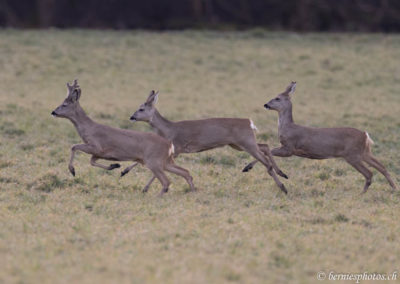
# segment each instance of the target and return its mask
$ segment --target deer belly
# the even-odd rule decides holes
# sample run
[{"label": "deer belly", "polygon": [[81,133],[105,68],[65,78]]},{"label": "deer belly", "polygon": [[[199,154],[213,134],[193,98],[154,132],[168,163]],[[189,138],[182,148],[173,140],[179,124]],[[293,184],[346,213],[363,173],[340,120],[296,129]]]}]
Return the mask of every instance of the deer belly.
[{"label": "deer belly", "polygon": [[198,143],[198,141],[195,142],[197,143],[188,143],[183,146],[183,152],[186,153],[193,153],[205,151],[216,148],[225,146],[227,144],[225,143],[217,143],[219,142],[211,143]]},{"label": "deer belly", "polygon": [[107,149],[102,151],[100,155],[97,155],[102,159],[112,161],[129,161],[134,160],[132,159],[137,157],[132,157],[131,153],[128,151],[124,151],[124,150],[120,148],[118,149]]},{"label": "deer belly", "polygon": [[300,149],[296,149],[295,151],[294,149],[294,155],[297,156],[305,158],[314,159],[324,159],[329,158],[315,153],[310,153]]},{"label": "deer belly", "polygon": [[339,157],[332,151],[328,151],[331,149],[324,149],[326,148],[320,149],[308,149],[304,147],[300,148],[296,147],[294,151],[294,155],[301,157],[312,159],[326,159],[330,158]]}]

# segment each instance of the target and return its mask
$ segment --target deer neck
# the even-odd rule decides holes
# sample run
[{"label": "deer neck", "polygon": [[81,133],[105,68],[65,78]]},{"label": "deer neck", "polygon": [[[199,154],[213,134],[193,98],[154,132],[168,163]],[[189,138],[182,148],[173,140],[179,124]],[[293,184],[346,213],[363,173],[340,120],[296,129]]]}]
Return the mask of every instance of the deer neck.
[{"label": "deer neck", "polygon": [[80,106],[79,104],[78,104],[73,116],[67,118],[69,118],[69,119],[74,125],[82,139],[87,143],[88,130],[96,123],[88,117],[85,112]]},{"label": "deer neck", "polygon": [[149,122],[150,125],[156,130],[157,134],[166,138],[170,140],[173,139],[170,137],[171,131],[171,127],[173,123],[165,118],[159,113],[157,109],[156,109],[154,114]]},{"label": "deer neck", "polygon": [[280,133],[284,131],[287,127],[294,124],[292,113],[292,106],[289,107],[281,111],[279,111],[278,124],[278,129]]}]

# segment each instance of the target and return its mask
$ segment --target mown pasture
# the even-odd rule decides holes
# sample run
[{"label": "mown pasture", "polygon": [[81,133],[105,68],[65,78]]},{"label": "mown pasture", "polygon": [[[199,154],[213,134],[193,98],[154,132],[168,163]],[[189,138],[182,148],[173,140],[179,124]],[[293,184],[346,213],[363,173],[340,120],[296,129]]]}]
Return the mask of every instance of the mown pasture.
[{"label": "mown pasture", "polygon": [[152,174],[140,166],[121,179],[118,170],[110,172],[89,166],[89,155],[79,154],[75,162],[76,178],[71,176],[67,168],[71,145],[81,142],[72,124],[66,120],[51,117],[50,112],[63,101],[66,93],[65,83],[78,77],[82,90],[81,105],[93,119],[109,125],[136,130],[152,131],[146,123],[130,123],[129,117],[145,99],[151,89],[161,90],[157,109],[170,120],[216,117],[250,117],[259,128],[258,139],[277,148],[277,113],[264,110],[263,104],[280,92],[293,80],[299,82],[293,98],[295,122],[311,126],[350,126],[368,131],[375,143],[372,151],[387,167],[396,183],[400,185],[400,37],[396,35],[366,34],[308,34],[272,33],[261,30],[242,32],[218,32],[196,31],[170,32],[51,30],[31,31],[0,30],[0,283],[308,283],[317,282],[317,271],[390,273],[400,269],[400,191],[392,192],[384,177],[376,172],[369,192],[360,195],[365,178],[341,160],[314,161],[293,157],[276,159],[281,169],[289,175],[290,180],[283,180],[290,194],[283,195],[259,163],[250,173],[241,173],[241,169],[252,159],[248,154],[227,148],[178,157],[177,163],[190,170],[200,191],[190,194],[183,179],[170,175],[172,186],[164,198],[157,198],[161,185],[156,181],[146,195],[140,191]]}]

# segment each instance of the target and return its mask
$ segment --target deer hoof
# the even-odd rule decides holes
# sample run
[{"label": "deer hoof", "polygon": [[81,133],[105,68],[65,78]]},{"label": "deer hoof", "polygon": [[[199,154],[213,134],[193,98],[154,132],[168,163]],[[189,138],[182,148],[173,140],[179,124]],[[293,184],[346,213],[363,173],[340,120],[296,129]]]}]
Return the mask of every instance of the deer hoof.
[{"label": "deer hoof", "polygon": [[125,170],[121,172],[121,176],[119,177],[122,177],[128,173],[128,172],[130,172]]},{"label": "deer hoof", "polygon": [[281,190],[282,190],[287,196],[288,192],[284,185],[282,184]]},{"label": "deer hoof", "polygon": [[158,196],[161,197],[163,197],[164,194],[168,192],[168,188],[164,188],[166,189],[162,189]]},{"label": "deer hoof", "polygon": [[120,164],[111,164],[108,168],[108,170],[112,170],[116,168],[120,168]]},{"label": "deer hoof", "polygon": [[289,178],[286,174],[281,171],[279,171],[278,174],[284,178],[286,179],[290,179]]},{"label": "deer hoof", "polygon": [[242,172],[247,172],[249,171],[254,167],[250,164],[249,164],[244,168],[243,168]]},{"label": "deer hoof", "polygon": [[71,174],[75,177],[75,169],[73,167],[69,167],[69,170]]},{"label": "deer hoof", "polygon": [[142,193],[147,193],[149,188],[150,187],[145,187],[144,189],[143,187]]}]

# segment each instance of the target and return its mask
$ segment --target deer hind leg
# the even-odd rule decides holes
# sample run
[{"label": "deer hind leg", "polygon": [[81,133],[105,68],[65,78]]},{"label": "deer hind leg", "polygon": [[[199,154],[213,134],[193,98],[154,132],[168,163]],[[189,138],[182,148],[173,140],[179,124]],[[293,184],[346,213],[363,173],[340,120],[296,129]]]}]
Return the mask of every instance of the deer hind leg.
[{"label": "deer hind leg", "polygon": [[96,162],[99,158],[99,157],[93,155],[91,158],[90,163],[93,166],[102,168],[106,170],[112,170],[116,168],[120,168],[120,164],[116,163],[117,164],[112,164],[108,166],[103,165]]},{"label": "deer hind leg", "polygon": [[154,174],[143,189],[142,192],[145,193],[148,191],[151,185],[155,179],[156,177]]},{"label": "deer hind leg", "polygon": [[167,177],[162,169],[157,167],[154,167],[150,168],[154,175],[160,182],[162,185],[162,189],[159,195],[161,196],[168,191],[170,183],[169,179]]},{"label": "deer hind leg", "polygon": [[122,171],[121,173],[121,177],[123,177],[125,175],[136,166],[138,165],[138,162],[135,163],[130,166],[129,166]]},{"label": "deer hind leg", "polygon": [[196,189],[193,183],[193,179],[189,172],[185,169],[181,167],[180,167],[173,163],[170,163],[166,165],[166,171],[176,174],[183,177],[186,180],[190,187],[191,191],[196,191]]},{"label": "deer hind leg", "polygon": [[273,178],[275,182],[282,191],[287,195],[287,191],[283,183],[280,182],[280,181],[273,170],[273,168],[269,161],[259,149],[257,145],[256,144],[250,146],[246,148],[246,151],[263,164],[267,169],[269,175]]},{"label": "deer hind leg", "polygon": [[[150,186],[155,179],[156,177],[154,174],[146,185],[142,190],[143,193],[145,193],[149,190]],[[126,174],[136,166],[138,165],[138,162],[135,163],[130,166],[129,166],[122,171],[121,173],[121,177],[122,177]]]},{"label": "deer hind leg", "polygon": [[269,161],[271,162],[272,166],[277,174],[287,179],[288,179],[288,176],[283,172],[280,169],[277,165],[272,155],[268,145],[266,144],[258,144],[259,149],[263,152],[266,157],[268,157]]},{"label": "deer hind leg", "polygon": [[360,159],[354,160],[350,159],[346,159],[346,161],[364,176],[366,180],[363,191],[363,193],[366,193],[368,189],[372,182],[372,177],[373,175],[371,171],[366,167],[362,164],[362,160]]},{"label": "deer hind leg", "polygon": [[382,175],[384,175],[387,180],[391,186],[394,191],[396,188],[396,186],[391,178],[390,174],[388,172],[382,163],[381,163],[374,157],[370,154],[366,154],[365,156],[364,154],[363,161],[364,161],[369,165],[373,167],[379,171]]},{"label": "deer hind leg", "polygon": [[[242,171],[242,172],[246,172],[250,171],[253,167],[258,161],[259,160],[255,160],[253,161],[246,166]],[[243,151],[243,149],[238,146],[237,146],[234,144],[229,144],[230,147],[234,149],[239,151]]]}]

